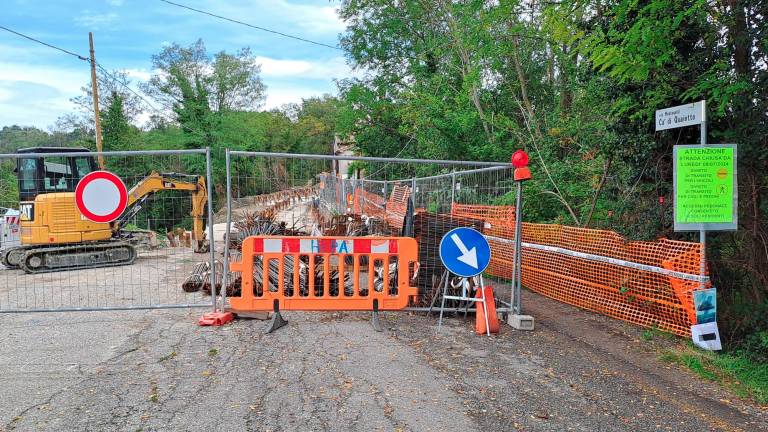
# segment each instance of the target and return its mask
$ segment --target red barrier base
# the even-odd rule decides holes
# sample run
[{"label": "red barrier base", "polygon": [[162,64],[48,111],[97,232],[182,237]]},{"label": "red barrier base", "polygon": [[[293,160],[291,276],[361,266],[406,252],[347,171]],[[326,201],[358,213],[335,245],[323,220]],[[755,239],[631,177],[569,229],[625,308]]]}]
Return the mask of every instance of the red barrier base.
[{"label": "red barrier base", "polygon": [[[488,306],[488,321],[491,334],[499,334],[500,326],[497,315],[495,305],[493,288],[489,286],[485,286],[485,293],[486,299]],[[476,310],[476,321],[475,330],[478,335],[486,334],[485,310],[482,302],[475,302]],[[478,287],[475,298],[481,299],[483,295],[482,291]]]},{"label": "red barrier base", "polygon": [[201,326],[221,326],[226,324],[230,322],[234,319],[234,315],[230,312],[212,312],[204,314],[199,320],[198,323]]}]

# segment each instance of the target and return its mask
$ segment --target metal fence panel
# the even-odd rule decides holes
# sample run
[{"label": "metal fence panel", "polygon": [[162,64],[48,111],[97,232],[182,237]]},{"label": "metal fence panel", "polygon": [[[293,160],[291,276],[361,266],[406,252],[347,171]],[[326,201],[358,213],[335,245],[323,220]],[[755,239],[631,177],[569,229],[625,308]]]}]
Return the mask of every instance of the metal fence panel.
[{"label": "metal fence panel", "polygon": [[[0,312],[134,309],[192,307],[210,307],[212,299],[198,291],[211,287],[214,265],[211,253],[195,252],[193,202],[206,229],[204,242],[213,243],[211,200],[199,201],[204,194],[199,185],[204,184],[210,192],[210,158],[206,149],[177,151],[104,152],[105,169],[119,175],[129,190],[129,201],[133,204],[114,224],[96,224],[85,219],[76,208],[74,193],[77,183],[87,172],[98,170],[97,153],[72,151],[0,155],[0,216],[22,214],[18,230],[23,250],[16,250],[15,261],[0,266]],[[182,288],[197,269],[199,282],[195,287],[187,283],[187,293]],[[4,238],[0,248],[4,255],[15,246]],[[137,252],[134,260],[130,257],[131,247]],[[93,268],[94,263],[107,266]]]},{"label": "metal fence panel", "polygon": [[[508,164],[487,162],[444,161],[244,152],[228,152],[228,181],[232,186],[228,201],[231,232],[227,231],[228,247],[220,252],[225,262],[238,261],[242,242],[248,235],[376,236],[412,236],[418,240],[420,267],[412,272],[419,287],[419,298],[413,306],[429,306],[437,299],[441,280],[448,277],[439,259],[437,246],[443,234],[455,226],[475,226],[479,231],[484,229],[482,222],[452,215],[453,203],[478,204],[513,202],[512,166]],[[508,275],[486,274],[486,282],[491,281],[500,299],[509,299],[510,280]],[[242,275],[226,272],[227,295],[240,295]],[[468,304],[449,302],[448,307],[468,307]],[[335,263],[328,266],[313,266],[333,272]],[[225,257],[226,252],[232,255],[231,261]]]}]

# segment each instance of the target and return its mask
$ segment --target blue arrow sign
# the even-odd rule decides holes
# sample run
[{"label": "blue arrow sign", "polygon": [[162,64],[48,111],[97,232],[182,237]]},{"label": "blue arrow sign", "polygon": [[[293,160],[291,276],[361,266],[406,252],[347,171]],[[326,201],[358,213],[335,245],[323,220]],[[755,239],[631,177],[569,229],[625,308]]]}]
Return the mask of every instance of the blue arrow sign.
[{"label": "blue arrow sign", "polygon": [[481,233],[471,228],[462,227],[453,229],[445,234],[440,243],[439,251],[441,260],[444,266],[452,273],[458,276],[465,277],[473,277],[483,272],[489,264],[491,255],[489,243]]}]

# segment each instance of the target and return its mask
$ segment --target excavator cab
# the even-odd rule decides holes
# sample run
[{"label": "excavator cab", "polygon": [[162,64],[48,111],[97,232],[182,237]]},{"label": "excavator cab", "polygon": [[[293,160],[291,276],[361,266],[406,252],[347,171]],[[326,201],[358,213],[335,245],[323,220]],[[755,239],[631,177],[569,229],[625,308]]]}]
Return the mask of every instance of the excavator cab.
[{"label": "excavator cab", "polygon": [[[98,168],[93,156],[85,148],[64,148],[38,147],[22,149],[16,153],[35,155],[27,158],[22,157],[17,160],[17,173],[20,199],[21,227],[21,239],[23,245],[64,244],[106,240],[112,237],[113,232],[109,224],[94,223],[81,217],[75,202],[75,189],[80,179]],[[52,155],[46,158],[43,154],[64,153],[84,153],[83,156],[60,156]]]},{"label": "excavator cab", "polygon": [[[95,159],[87,153],[82,156],[63,156],[18,158],[17,163],[17,171],[20,198],[20,202],[33,202],[38,195],[50,193],[69,192],[74,192],[78,181],[87,174],[98,169]],[[71,148],[37,147],[17,150],[18,154],[68,153],[89,152],[86,148]]]}]

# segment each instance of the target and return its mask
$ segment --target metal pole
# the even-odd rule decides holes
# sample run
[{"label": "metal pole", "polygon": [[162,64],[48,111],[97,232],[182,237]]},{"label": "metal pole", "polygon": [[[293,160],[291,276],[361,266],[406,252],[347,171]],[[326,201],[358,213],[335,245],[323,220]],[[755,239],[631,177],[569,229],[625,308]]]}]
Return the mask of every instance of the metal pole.
[{"label": "metal pole", "polygon": [[231,161],[229,148],[227,148],[225,152],[226,168],[226,221],[224,243],[224,263],[222,279],[222,308],[226,307],[226,289],[228,285],[229,269],[229,262],[230,256],[229,252],[231,223],[232,205],[231,180]]},{"label": "metal pole", "polygon": [[217,312],[217,292],[216,288],[215,257],[215,246],[213,226],[213,195],[211,192],[214,190],[212,180],[212,173],[210,147],[206,147],[206,175],[208,187],[208,200],[207,204],[208,210],[208,223],[210,259],[210,267],[211,271],[210,276],[212,302],[213,312]]},{"label": "metal pole", "polygon": [[456,175],[454,171],[451,175],[452,184],[451,189],[451,203],[450,210],[452,214],[453,212],[453,208],[455,201],[456,181]]},{"label": "metal pole", "polygon": [[513,297],[512,308],[515,314],[521,314],[521,277],[522,233],[522,181],[518,181],[515,211],[515,243],[514,252],[515,252],[513,268]]},{"label": "metal pole", "polygon": [[414,227],[416,208],[416,178],[414,177],[411,183],[411,194],[412,212],[407,219],[409,222],[409,226],[408,233],[410,237],[415,235]]},{"label": "metal pole", "polygon": [[97,79],[95,55],[92,32],[89,32],[90,59],[92,88],[92,95],[94,111],[95,128],[96,136],[96,145],[98,153],[98,162],[100,169],[104,170],[105,166],[104,159],[102,153],[103,150],[102,145],[102,133],[100,119],[99,101],[98,84]]},{"label": "metal pole", "polygon": [[[702,276],[702,280],[700,284],[700,289],[706,289],[706,283],[703,278],[706,272],[706,231],[702,225],[702,227],[699,232],[701,247],[701,252],[700,275]],[[700,141],[702,145],[707,145],[707,127],[706,118],[704,117],[701,123],[700,130],[701,136]],[[704,107],[701,109],[706,113],[706,102],[704,100]]]}]

